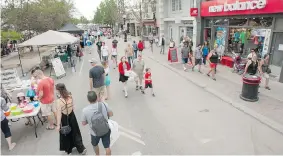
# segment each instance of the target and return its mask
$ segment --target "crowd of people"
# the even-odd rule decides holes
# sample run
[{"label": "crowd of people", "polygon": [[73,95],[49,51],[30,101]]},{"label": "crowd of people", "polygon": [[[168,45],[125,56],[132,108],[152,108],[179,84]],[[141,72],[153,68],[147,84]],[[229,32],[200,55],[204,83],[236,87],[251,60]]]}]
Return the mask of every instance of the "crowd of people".
[{"label": "crowd of people", "polygon": [[[89,91],[86,97],[90,104],[83,109],[82,122],[83,126],[88,125],[91,137],[91,143],[97,156],[99,153],[99,149],[98,144],[101,139],[107,155],[111,155],[110,144],[110,139],[111,131],[107,123],[109,117],[113,116],[113,112],[106,102],[110,97],[110,86],[111,82],[109,61],[111,61],[114,69],[118,68],[119,76],[119,80],[123,85],[124,98],[128,98],[128,80],[133,75],[136,86],[136,90],[140,90],[143,95],[146,89],[150,87],[152,96],[156,96],[153,90],[153,85],[151,69],[146,66],[143,57],[143,52],[145,45],[141,39],[137,44],[134,40],[132,44],[127,44],[124,55],[117,61],[118,54],[117,45],[118,41],[114,39],[112,43],[112,48],[108,48],[104,41],[98,36],[96,44],[100,62],[94,58],[89,60],[92,67],[89,71]],[[59,138],[60,150],[70,154],[75,147],[79,153],[84,155],[87,151],[83,143],[78,121],[74,112],[74,103],[72,94],[68,91],[66,86],[62,83],[55,84],[53,79],[44,75],[40,67],[36,67],[31,72],[31,77],[32,89],[35,93],[28,97],[33,101],[35,98],[40,102],[42,119],[48,122],[45,130],[52,130],[56,129],[59,133]],[[203,45],[199,44],[193,51],[191,39],[185,37],[181,46],[181,54],[184,71],[187,70],[188,61],[192,66],[192,72],[197,65],[198,73],[202,73],[201,68],[202,64],[206,65],[208,63],[210,68],[207,75],[215,81],[216,68],[219,61],[219,57],[216,44],[213,49],[210,49],[207,41]],[[265,84],[265,88],[270,90],[268,83],[270,71],[268,66],[269,54],[260,59],[253,48],[248,56],[249,60],[245,66],[244,74],[256,75],[258,71],[266,79]],[[8,109],[7,104],[7,96],[1,86],[1,109],[3,110],[1,116],[1,129],[7,141],[10,151],[17,145],[11,141],[11,132],[9,128],[9,123],[3,112]],[[160,42],[161,49],[160,54],[165,54],[165,39],[162,35]],[[169,48],[173,48],[176,46],[174,41],[170,39]],[[32,124],[28,118],[26,125]],[[57,101],[54,96],[56,92]],[[111,56],[111,60],[107,59]]]},{"label": "crowd of people", "polygon": [[[206,75],[214,80],[216,80],[216,76],[215,78],[217,65],[221,61],[222,57],[221,52],[219,52],[218,46],[216,43],[213,48],[214,49],[210,49],[207,41],[206,41],[202,44],[197,45],[195,49],[193,50],[191,41],[188,37],[184,37],[182,42],[181,43],[181,52],[182,62],[184,70],[185,71],[187,70],[188,62],[192,67],[192,71],[194,71],[196,65],[197,67],[198,65],[198,72],[202,73],[201,68],[202,64],[206,65],[208,63],[210,69]],[[247,74],[252,75],[257,75],[262,76],[265,80],[264,88],[268,90],[270,90],[269,83],[269,75],[271,72],[271,70],[268,63],[270,54],[265,54],[262,59],[258,54],[256,49],[252,49],[247,57],[248,61],[245,63],[245,67],[243,73],[243,75]],[[169,48],[174,48],[176,47],[175,42],[171,39],[169,44]],[[165,37],[162,37],[162,41],[163,39]]]}]

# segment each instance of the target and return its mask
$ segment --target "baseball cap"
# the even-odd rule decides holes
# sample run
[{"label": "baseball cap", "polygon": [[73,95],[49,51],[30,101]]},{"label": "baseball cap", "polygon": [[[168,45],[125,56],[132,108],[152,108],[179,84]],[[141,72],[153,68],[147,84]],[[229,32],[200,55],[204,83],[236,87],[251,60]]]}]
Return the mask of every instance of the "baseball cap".
[{"label": "baseball cap", "polygon": [[93,58],[89,60],[90,63],[97,64],[99,62],[94,58]]}]

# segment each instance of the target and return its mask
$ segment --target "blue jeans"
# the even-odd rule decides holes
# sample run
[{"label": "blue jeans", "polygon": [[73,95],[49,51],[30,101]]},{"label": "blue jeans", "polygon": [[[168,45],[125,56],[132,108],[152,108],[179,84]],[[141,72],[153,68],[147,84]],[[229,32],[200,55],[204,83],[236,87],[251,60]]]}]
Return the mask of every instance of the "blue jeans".
[{"label": "blue jeans", "polygon": [[137,51],[139,50],[134,50],[134,58],[135,58],[139,57],[137,55]]},{"label": "blue jeans", "polygon": [[132,64],[133,57],[131,56],[128,57],[128,62],[131,68]]}]

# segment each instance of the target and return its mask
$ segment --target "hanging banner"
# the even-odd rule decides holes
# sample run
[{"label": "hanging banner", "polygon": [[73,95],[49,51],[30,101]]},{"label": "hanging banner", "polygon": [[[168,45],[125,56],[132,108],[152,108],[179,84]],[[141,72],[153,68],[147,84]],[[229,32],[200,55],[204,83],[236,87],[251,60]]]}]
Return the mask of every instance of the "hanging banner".
[{"label": "hanging banner", "polygon": [[262,54],[261,56],[263,57],[266,53],[267,54],[270,41],[271,29],[266,29],[265,34],[265,38],[263,43]]}]

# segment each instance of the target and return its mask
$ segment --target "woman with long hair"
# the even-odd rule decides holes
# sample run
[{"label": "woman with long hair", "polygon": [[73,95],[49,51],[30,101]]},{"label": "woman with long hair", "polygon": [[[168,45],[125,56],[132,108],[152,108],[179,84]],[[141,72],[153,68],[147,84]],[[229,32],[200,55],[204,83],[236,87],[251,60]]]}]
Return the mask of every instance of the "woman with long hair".
[{"label": "woman with long hair", "polygon": [[[74,109],[73,100],[71,93],[67,91],[65,84],[61,83],[60,83],[56,85],[56,88],[57,94],[59,98],[57,101],[57,126],[56,131],[57,129],[60,133],[60,151],[64,151],[68,154],[71,154],[73,148],[76,147],[78,152],[83,155],[85,155],[87,151],[84,145],[83,145],[81,133],[78,124],[76,117],[73,110]],[[64,131],[66,127],[71,130],[68,132]]]},{"label": "woman with long hair", "polygon": [[209,46],[207,41],[205,41],[201,48],[203,57],[203,64],[206,65],[207,55],[208,57],[209,51]]},{"label": "woman with long hair", "polygon": [[126,60],[126,58],[124,55],[122,58],[121,56],[121,61],[118,66],[119,71],[120,75],[119,80],[120,81],[124,84],[124,90],[123,90],[125,94],[125,98],[129,97],[128,96],[127,89],[127,81],[129,77],[128,72],[131,68],[129,64]]}]

